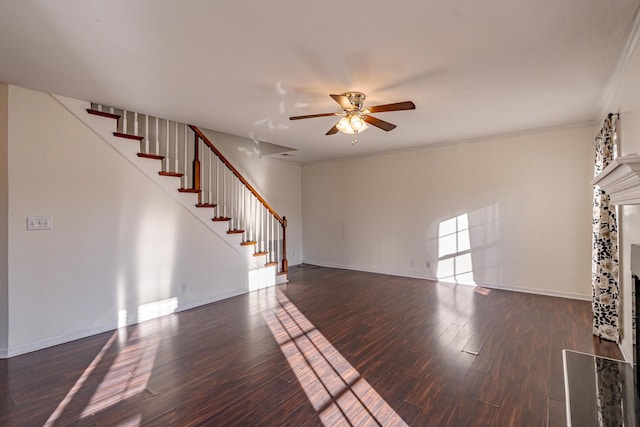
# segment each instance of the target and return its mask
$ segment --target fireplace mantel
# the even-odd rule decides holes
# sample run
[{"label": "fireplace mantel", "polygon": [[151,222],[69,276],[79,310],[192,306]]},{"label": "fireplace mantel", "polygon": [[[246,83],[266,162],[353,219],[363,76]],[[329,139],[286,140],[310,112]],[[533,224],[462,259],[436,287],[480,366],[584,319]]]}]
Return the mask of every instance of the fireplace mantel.
[{"label": "fireplace mantel", "polygon": [[618,157],[608,166],[592,181],[592,185],[598,185],[610,198],[611,202],[615,205],[625,205],[640,204],[640,155],[634,154]]}]

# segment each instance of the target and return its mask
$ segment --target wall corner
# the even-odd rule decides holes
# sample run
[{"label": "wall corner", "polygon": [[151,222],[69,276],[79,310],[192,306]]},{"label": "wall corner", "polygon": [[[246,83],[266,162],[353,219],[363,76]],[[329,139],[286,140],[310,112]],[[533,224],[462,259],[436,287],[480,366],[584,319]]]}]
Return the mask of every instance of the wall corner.
[{"label": "wall corner", "polygon": [[0,358],[6,358],[8,345],[8,316],[9,312],[8,293],[8,131],[9,87],[6,83],[0,83]]}]

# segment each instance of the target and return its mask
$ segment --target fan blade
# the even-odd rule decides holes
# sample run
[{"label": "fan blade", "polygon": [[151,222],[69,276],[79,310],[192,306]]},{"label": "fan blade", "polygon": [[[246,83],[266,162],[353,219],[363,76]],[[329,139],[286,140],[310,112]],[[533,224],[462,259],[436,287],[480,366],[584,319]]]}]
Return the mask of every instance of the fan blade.
[{"label": "fan blade", "polygon": [[330,97],[331,97],[340,105],[343,110],[350,110],[354,109],[354,107],[349,100],[348,96],[343,95],[339,95],[331,94]]},{"label": "fan blade", "polygon": [[338,131],[337,125],[335,125],[324,135],[332,135],[337,133]]},{"label": "fan blade", "polygon": [[381,105],[371,107],[367,107],[366,110],[371,113],[375,113],[391,111],[412,110],[416,108],[414,103],[410,101],[403,102],[389,104]]},{"label": "fan blade", "polygon": [[363,118],[365,122],[366,122],[381,129],[386,131],[390,131],[396,128],[397,126],[393,124],[379,119],[372,116],[364,116]]},{"label": "fan blade", "polygon": [[319,114],[308,115],[298,116],[293,116],[288,119],[292,120],[296,120],[312,118],[323,117],[334,116],[342,114],[340,113],[323,113]]}]

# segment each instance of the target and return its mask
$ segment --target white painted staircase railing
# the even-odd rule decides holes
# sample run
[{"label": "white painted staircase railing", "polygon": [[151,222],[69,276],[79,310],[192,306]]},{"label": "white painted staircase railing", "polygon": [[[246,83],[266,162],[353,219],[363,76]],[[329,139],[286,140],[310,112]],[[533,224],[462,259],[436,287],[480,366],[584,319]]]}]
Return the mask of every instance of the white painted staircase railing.
[{"label": "white painted staircase railing", "polygon": [[288,264],[286,256],[286,218],[278,215],[254,188],[229,162],[197,127],[142,114],[59,96],[54,97],[99,136],[113,147],[223,239],[235,250],[247,257],[249,270],[249,291],[287,281]]}]

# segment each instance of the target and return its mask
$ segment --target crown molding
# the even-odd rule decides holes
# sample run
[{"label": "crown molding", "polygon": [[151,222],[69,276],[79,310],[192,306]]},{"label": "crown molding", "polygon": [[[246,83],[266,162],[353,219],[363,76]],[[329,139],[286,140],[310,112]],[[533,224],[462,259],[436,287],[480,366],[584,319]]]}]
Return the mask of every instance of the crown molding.
[{"label": "crown molding", "polygon": [[636,11],[635,17],[631,31],[617,62],[612,75],[608,82],[600,102],[599,105],[598,116],[594,119],[597,121],[601,120],[607,113],[616,91],[623,77],[627,65],[640,39],[640,6]]}]

